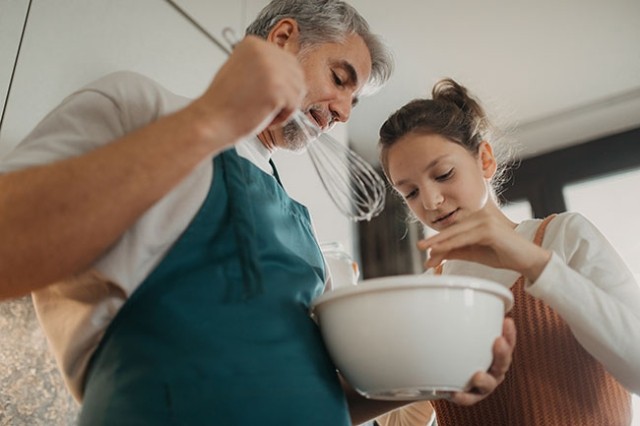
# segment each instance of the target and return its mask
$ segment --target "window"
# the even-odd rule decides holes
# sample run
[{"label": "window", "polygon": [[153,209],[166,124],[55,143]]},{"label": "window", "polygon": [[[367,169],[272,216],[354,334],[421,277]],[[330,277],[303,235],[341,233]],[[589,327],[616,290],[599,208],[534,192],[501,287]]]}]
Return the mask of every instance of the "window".
[{"label": "window", "polygon": [[640,186],[640,170],[617,174],[603,178],[590,180],[566,186],[564,192],[568,209],[582,213],[600,229],[619,252],[636,276],[636,278],[640,278],[640,223],[637,219],[638,212],[640,212],[640,198],[634,195]]},{"label": "window", "polygon": [[514,222],[518,223],[528,219],[532,218],[532,211],[530,203],[527,201],[519,201],[515,202],[509,202],[502,205],[501,208],[508,218]]}]

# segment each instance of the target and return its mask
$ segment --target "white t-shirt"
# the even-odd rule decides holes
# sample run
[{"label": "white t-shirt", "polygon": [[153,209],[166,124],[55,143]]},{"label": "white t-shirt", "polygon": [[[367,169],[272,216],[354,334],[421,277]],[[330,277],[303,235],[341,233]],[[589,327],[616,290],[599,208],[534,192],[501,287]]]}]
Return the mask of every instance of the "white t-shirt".
[{"label": "white t-shirt", "polygon": [[[553,253],[550,261],[534,283],[526,282],[525,288],[529,294],[542,300],[552,308],[566,321],[579,343],[592,355],[625,387],[636,394],[640,393],[640,288],[632,273],[612,246],[596,227],[579,213],[562,213],[549,222],[541,245]],[[444,264],[443,273],[455,275],[468,275],[495,281],[507,286],[512,286],[519,277],[518,273],[508,270],[491,268],[477,263],[452,260]],[[541,220],[535,219],[522,222],[515,230],[532,242]]]},{"label": "white t-shirt", "polygon": [[[204,161],[188,176],[137,220],[106,253],[85,273],[35,292],[33,298],[38,316],[68,387],[76,399],[81,400],[84,376],[87,364],[108,325],[126,300],[153,270],[192,220],[207,196],[213,174],[213,162],[209,159]],[[72,94],[42,120],[30,135],[0,163],[0,173],[8,172],[48,163],[82,154],[94,149],[187,105],[190,100],[172,93],[146,77],[130,72],[118,72],[109,75]],[[235,148],[239,155],[249,160],[268,174],[274,174],[269,161],[270,153],[256,137],[239,142]]]}]

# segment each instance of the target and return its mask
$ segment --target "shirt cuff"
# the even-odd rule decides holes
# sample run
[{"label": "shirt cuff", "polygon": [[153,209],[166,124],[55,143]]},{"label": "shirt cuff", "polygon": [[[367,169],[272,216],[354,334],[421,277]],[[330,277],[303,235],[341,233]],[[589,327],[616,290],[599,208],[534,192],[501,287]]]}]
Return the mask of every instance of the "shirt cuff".
[{"label": "shirt cuff", "polygon": [[560,270],[566,266],[564,263],[556,253],[552,252],[550,260],[548,261],[539,277],[535,282],[526,281],[526,289],[528,293],[535,297],[539,298],[552,290],[552,286],[556,284],[560,275]]}]

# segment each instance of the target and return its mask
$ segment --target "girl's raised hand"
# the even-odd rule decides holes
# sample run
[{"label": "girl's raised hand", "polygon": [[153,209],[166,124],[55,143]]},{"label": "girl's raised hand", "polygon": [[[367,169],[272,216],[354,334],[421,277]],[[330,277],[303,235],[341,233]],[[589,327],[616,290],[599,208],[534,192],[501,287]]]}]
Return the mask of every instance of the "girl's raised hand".
[{"label": "girl's raised hand", "polygon": [[425,263],[425,267],[430,268],[435,267],[447,259],[456,259],[480,263],[491,267],[509,269],[519,272],[532,282],[536,280],[550,259],[551,253],[524,238],[515,231],[516,224],[510,221],[493,202],[488,202],[486,206],[455,223],[431,237],[418,242],[418,249],[427,251],[428,259]]}]

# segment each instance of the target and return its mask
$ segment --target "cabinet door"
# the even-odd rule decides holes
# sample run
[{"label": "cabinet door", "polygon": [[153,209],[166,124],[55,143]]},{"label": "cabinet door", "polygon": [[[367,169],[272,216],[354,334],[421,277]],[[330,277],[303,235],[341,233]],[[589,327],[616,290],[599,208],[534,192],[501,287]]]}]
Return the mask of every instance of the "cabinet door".
[{"label": "cabinet door", "polygon": [[[181,15],[164,0],[58,0],[54,1],[33,1],[13,84],[10,103],[7,107],[0,142],[0,158],[16,145],[42,118],[66,96],[80,87],[105,74],[118,70],[130,70],[142,73],[158,81],[174,92],[191,97],[199,95],[206,87],[225,58],[224,54]],[[237,29],[241,27],[243,2],[235,0],[175,0],[201,22],[207,17],[211,29],[223,23]],[[0,46],[5,44],[4,32],[17,25],[15,32],[19,33],[28,1],[0,0]],[[6,80],[3,72],[0,79],[3,89]],[[1,60],[2,67],[14,61]]]},{"label": "cabinet door", "polygon": [[[6,106],[11,78],[16,60],[21,35],[27,12],[29,0],[0,0],[0,116],[3,117]],[[0,118],[0,125],[2,124],[2,119]]]}]

